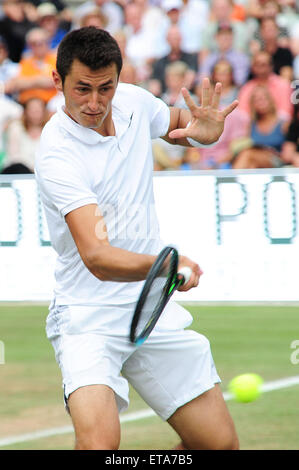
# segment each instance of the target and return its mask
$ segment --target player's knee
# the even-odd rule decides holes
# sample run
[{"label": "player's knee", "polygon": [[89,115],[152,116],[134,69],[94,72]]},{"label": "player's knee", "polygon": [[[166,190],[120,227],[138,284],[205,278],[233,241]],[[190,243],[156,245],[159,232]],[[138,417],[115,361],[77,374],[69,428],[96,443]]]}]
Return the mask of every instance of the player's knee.
[{"label": "player's knee", "polygon": [[216,440],[215,444],[213,449],[210,450],[239,450],[239,441],[237,435],[234,433],[229,433]]},{"label": "player's knee", "polygon": [[84,436],[80,436],[76,437],[76,442],[75,449],[78,450],[118,450],[120,443],[120,436],[111,436],[107,435],[105,436],[101,435],[97,435],[95,432],[90,434],[85,434]]},{"label": "player's knee", "polygon": [[[217,434],[212,437],[210,436],[207,441],[205,438],[203,442],[201,439],[197,442],[193,442],[193,446],[189,448],[193,450],[239,450],[239,441],[237,436],[235,432],[227,432],[221,432]],[[188,449],[187,445],[186,448]]]}]

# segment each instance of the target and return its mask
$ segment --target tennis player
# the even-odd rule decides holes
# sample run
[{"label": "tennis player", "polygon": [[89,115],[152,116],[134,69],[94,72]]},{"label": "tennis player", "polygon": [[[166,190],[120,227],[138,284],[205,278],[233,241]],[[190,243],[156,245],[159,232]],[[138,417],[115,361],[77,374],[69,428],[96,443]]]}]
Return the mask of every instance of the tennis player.
[{"label": "tennis player", "polygon": [[[161,137],[175,145],[209,145],[218,140],[223,130],[225,117],[237,106],[237,101],[220,112],[218,107],[221,90],[220,83],[212,90],[208,79],[204,80],[201,107],[195,105],[186,89],[181,90],[189,109],[171,108],[142,88],[117,81],[122,65],[121,53],[115,40],[105,31],[90,27],[69,32],[60,44],[53,78],[57,89],[64,93],[65,103],[44,127],[36,162],[36,175],[47,219],[52,245],[57,253],[56,286],[47,321],[47,335],[53,346],[62,374],[65,402],[74,424],[77,449],[119,449],[120,427],[119,414],[128,407],[129,382],[153,410],[173,427],[181,440],[176,449],[234,449],[238,447],[236,432],[222,395],[208,340],[202,335],[185,328],[193,322],[189,312],[173,301],[169,303],[148,340],[138,349],[128,341],[128,335],[134,307],[145,278],[157,255],[164,245],[160,238],[153,193],[151,139]],[[197,262],[181,255],[179,265],[192,268],[192,278],[180,289],[185,291],[197,286],[202,272]]]}]

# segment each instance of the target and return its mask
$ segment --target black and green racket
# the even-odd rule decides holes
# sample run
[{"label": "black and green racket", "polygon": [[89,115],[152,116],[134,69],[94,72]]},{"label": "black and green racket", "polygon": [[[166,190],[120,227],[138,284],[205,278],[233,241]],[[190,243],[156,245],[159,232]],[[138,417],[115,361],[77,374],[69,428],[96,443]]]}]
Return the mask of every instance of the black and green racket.
[{"label": "black and green racket", "polygon": [[166,246],[160,253],[151,268],[148,274],[144,285],[136,305],[130,329],[130,341],[139,346],[146,340],[155,326],[170,298],[179,287],[189,281],[192,271],[190,267],[184,267],[178,273],[178,261],[179,257],[177,251],[174,247]]}]

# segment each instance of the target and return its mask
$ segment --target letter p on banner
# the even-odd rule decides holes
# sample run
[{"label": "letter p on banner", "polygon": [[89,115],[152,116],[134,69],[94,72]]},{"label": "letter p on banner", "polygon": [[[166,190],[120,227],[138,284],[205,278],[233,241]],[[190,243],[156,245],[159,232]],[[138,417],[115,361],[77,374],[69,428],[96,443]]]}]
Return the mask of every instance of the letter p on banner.
[{"label": "letter p on banner", "polygon": [[[237,177],[216,177],[216,195],[215,193],[216,200],[216,230],[217,244],[221,245],[223,237],[222,234],[222,225],[224,222],[228,222],[236,220],[247,211],[247,202],[248,204],[247,192],[244,184],[238,181]],[[227,208],[228,204],[234,206],[234,208]]]}]

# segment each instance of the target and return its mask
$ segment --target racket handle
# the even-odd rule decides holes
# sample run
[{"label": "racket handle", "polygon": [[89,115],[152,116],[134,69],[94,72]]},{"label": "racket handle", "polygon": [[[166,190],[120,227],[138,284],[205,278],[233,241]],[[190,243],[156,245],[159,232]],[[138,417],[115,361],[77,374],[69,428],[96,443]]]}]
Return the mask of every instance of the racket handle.
[{"label": "racket handle", "polygon": [[186,266],[186,267],[181,268],[177,275],[179,275],[183,276],[183,278],[181,284],[182,285],[188,282],[189,281],[192,274],[192,270],[191,268]]}]

